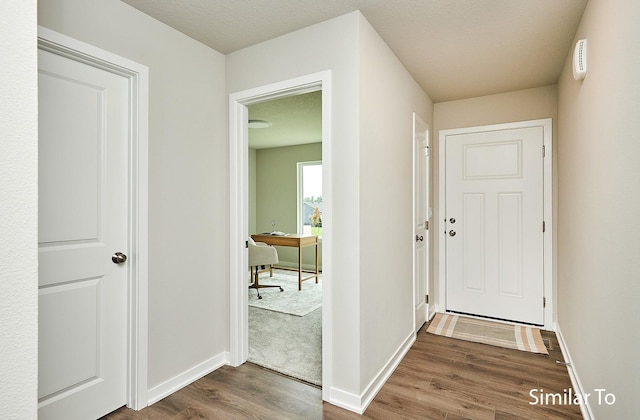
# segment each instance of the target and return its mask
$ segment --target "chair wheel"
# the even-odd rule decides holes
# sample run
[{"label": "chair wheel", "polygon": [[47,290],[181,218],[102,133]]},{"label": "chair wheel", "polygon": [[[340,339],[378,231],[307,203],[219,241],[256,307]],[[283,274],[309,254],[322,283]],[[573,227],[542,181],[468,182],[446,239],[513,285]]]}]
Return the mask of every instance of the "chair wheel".
[{"label": "chair wheel", "polygon": [[262,296],[258,296],[258,299],[262,299]]},{"label": "chair wheel", "polygon": [[283,292],[284,291],[282,287],[280,287],[280,291]]}]

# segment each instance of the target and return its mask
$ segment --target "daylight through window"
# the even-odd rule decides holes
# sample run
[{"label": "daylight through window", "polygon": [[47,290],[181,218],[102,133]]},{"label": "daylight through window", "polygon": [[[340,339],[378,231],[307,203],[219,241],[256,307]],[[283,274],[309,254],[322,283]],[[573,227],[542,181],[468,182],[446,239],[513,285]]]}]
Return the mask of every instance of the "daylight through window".
[{"label": "daylight through window", "polygon": [[298,233],[311,234],[322,236],[322,212],[323,208],[322,187],[322,162],[317,161],[315,162],[298,162]]}]

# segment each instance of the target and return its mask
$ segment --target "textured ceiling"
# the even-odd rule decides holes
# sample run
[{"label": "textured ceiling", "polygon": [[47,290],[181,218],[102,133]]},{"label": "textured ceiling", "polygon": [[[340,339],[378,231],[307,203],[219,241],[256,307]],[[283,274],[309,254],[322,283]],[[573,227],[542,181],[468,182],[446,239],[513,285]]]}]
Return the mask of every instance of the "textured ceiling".
[{"label": "textured ceiling", "polygon": [[322,104],[321,91],[309,93],[259,103],[249,106],[249,120],[265,120],[272,124],[267,128],[249,128],[249,143],[250,147],[257,149],[321,142],[322,138]]},{"label": "textured ceiling", "polygon": [[[222,53],[226,54],[355,10],[360,10],[389,46],[434,103],[556,84],[586,4],[588,0],[181,0],[121,0],[126,3]],[[286,125],[283,120],[259,135],[266,137],[268,131],[274,133]],[[319,135],[319,130],[304,135],[297,133],[305,141]],[[319,118],[308,113],[312,124]]]},{"label": "textured ceiling", "polygon": [[587,0],[224,0],[122,0],[128,4],[225,54],[355,10],[360,10],[434,102],[453,100],[553,84],[557,81]]}]

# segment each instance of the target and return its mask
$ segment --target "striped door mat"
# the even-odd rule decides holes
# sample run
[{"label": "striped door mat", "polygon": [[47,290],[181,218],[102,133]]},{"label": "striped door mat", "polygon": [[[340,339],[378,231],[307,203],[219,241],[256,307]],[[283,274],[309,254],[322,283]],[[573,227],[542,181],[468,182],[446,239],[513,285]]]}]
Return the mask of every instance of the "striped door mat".
[{"label": "striped door mat", "polygon": [[538,328],[520,325],[502,323],[451,314],[445,314],[437,313],[431,322],[427,330],[428,333],[469,341],[536,353],[548,354]]}]

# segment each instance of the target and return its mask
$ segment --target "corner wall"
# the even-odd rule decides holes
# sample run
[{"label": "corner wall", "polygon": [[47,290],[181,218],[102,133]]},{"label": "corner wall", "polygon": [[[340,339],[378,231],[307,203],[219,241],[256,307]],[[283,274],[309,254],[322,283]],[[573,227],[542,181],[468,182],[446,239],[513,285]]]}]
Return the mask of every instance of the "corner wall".
[{"label": "corner wall", "polygon": [[225,72],[223,55],[119,1],[105,0],[41,0],[39,4],[39,23],[53,30],[148,66],[150,79],[149,129],[149,325],[148,384],[151,398],[172,390],[172,380],[191,370],[208,370],[229,348],[228,294],[228,260],[227,205],[224,199],[227,189]]},{"label": "corner wall", "polygon": [[0,302],[0,410],[2,419],[37,419],[38,347],[38,231],[38,190],[37,149],[38,145],[37,48],[36,4],[32,1],[0,2],[0,49],[2,53],[0,87],[0,283],[3,287]]},{"label": "corner wall", "polygon": [[[412,145],[412,112],[416,111],[426,121],[431,121],[431,100],[419,88],[359,12],[353,12],[227,55],[227,90],[230,94],[327,70],[331,71],[331,181],[331,219],[322,220],[331,231],[331,256],[325,246],[324,273],[331,272],[332,337],[327,337],[331,344],[332,366],[322,366],[330,371],[331,385],[322,392],[330,401],[355,411],[361,410],[375,394],[395,360],[412,338],[412,229],[411,225]],[[391,236],[381,241],[376,229],[382,229]],[[389,224],[400,229],[391,231]]]},{"label": "corner wall", "polygon": [[[358,12],[353,12],[226,55],[227,93],[231,94],[328,70],[331,72],[331,154],[330,158],[332,185],[323,187],[331,192],[331,220],[324,218],[323,223],[330,224],[333,237],[324,239],[324,264],[325,280],[331,273],[332,330],[332,337],[328,337],[333,357],[332,366],[322,366],[333,372],[331,386],[323,389],[323,395],[334,393],[348,398],[359,395],[359,335],[359,265],[352,262],[359,260],[358,226],[353,221],[353,215],[359,213],[359,184],[357,176],[359,164],[358,145],[360,141],[358,119],[359,112],[358,91]],[[326,243],[331,240],[331,255],[327,255]],[[326,150],[323,146],[323,161],[326,165]]]},{"label": "corner wall", "polygon": [[390,373],[414,339],[413,259],[414,255],[413,186],[413,112],[432,126],[433,105],[430,98],[426,95],[375,30],[361,14],[359,28],[360,37],[359,60],[360,88],[360,131],[359,160],[360,210],[357,220],[360,225],[360,309],[361,335],[360,339],[361,389],[366,392],[364,400],[375,395],[375,390],[386,373]]},{"label": "corner wall", "polygon": [[[637,361],[640,344],[640,256],[640,166],[639,162],[640,148],[640,29],[636,21],[640,13],[640,2],[620,0],[589,0],[574,41],[588,39],[587,76],[581,83],[572,78],[572,52],[568,55],[559,83],[559,232],[558,280],[559,298],[558,323],[584,391],[591,394],[590,407],[595,418],[636,418],[638,411],[637,394],[640,387],[640,372]],[[616,400],[613,405],[599,404],[594,389],[607,389],[602,393],[614,393]]]}]

